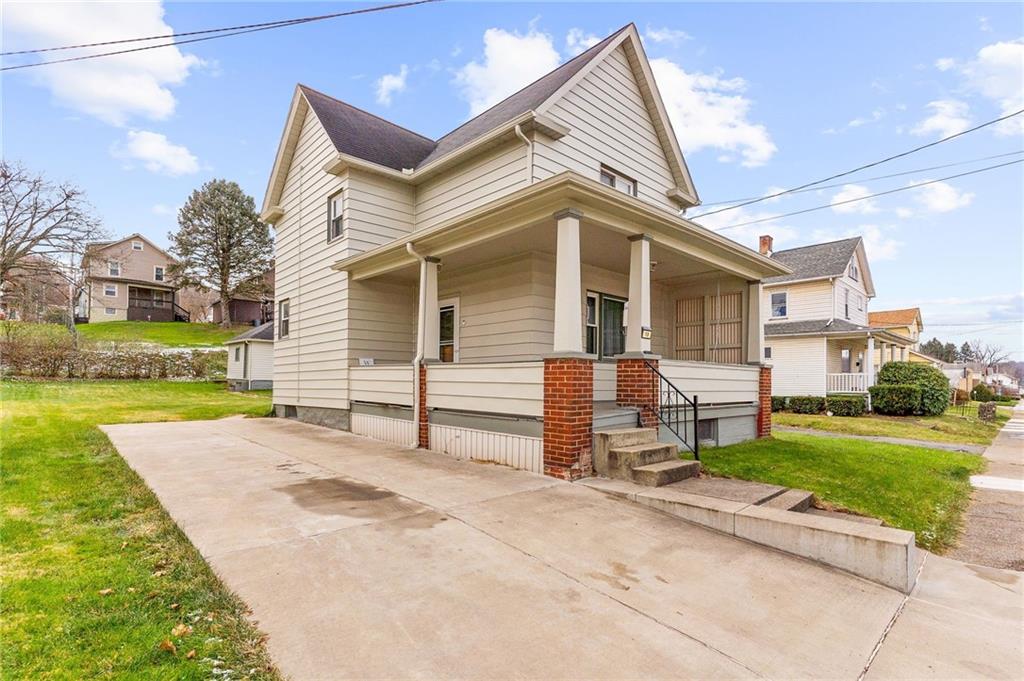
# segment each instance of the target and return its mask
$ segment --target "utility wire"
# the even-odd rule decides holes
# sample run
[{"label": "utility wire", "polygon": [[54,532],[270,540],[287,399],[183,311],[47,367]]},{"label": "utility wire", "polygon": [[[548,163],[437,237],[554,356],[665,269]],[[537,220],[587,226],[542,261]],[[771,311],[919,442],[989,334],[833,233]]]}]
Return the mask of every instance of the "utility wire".
[{"label": "utility wire", "polygon": [[153,36],[95,43],[9,52],[4,52],[1,56],[36,53],[110,45],[213,33],[202,37],[178,40],[152,45],[67,58],[3,67],[0,71],[6,71],[92,59],[185,44],[303,24],[346,16],[358,15],[439,2],[444,0],[411,0],[411,1],[323,15],[225,28],[211,29],[159,36]]},{"label": "utility wire", "polygon": [[1017,164],[1024,163],[1024,158],[1000,164],[990,166],[945,177],[897,188],[860,197],[853,198],[837,202],[773,216],[752,220],[723,227],[712,231],[720,232],[744,226],[777,220],[782,218],[794,216],[879,197],[922,187],[947,180],[955,179]]},{"label": "utility wire", "polygon": [[784,190],[729,206],[689,217],[689,219],[693,220],[727,211],[736,209],[795,192],[859,172],[912,154],[995,124],[1024,113],[1024,108],[995,119],[990,120],[963,131],[885,158],[839,173],[789,189]]},{"label": "utility wire", "polygon": [[[863,183],[899,177],[936,170],[965,165],[1017,155],[1024,154],[1024,150],[1017,151],[949,163],[884,175],[857,179],[856,182]],[[840,187],[847,183],[835,183],[837,184],[824,185],[792,191],[793,194],[810,192]],[[760,197],[746,197],[723,201],[700,204],[704,206],[726,205],[758,198]]]}]

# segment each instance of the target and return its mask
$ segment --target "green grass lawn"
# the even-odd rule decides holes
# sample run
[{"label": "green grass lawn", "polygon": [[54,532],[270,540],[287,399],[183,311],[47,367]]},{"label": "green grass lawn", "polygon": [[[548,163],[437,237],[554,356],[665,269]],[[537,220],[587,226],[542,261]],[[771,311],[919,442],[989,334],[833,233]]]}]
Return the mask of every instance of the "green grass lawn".
[{"label": "green grass lawn", "polygon": [[985,461],[981,456],[908,446],[777,432],[774,437],[724,447],[704,449],[701,456],[703,467],[712,474],[782,485],[811,491],[827,507],[847,510],[881,519],[891,526],[915,531],[918,546],[940,553],[955,542],[971,492],[969,476],[984,470]]},{"label": "green grass lawn", "polygon": [[996,421],[991,423],[978,419],[976,405],[968,410],[968,416],[959,416],[959,410],[952,408],[942,415],[933,417],[914,416],[903,417],[869,414],[859,417],[845,417],[777,412],[772,414],[773,424],[857,435],[873,435],[941,442],[976,444],[988,445],[1009,417],[1009,410],[997,409]]},{"label": "green grass lawn", "polygon": [[269,396],[229,393],[220,385],[198,383],[108,381],[104,382],[0,382],[3,477],[0,483],[0,564],[3,586],[0,621],[0,653],[4,678],[110,678],[141,679],[278,678],[268,659],[259,632],[246,621],[244,605],[226,590],[190,543],[169,518],[154,495],[120,457],[96,424],[107,423],[216,418],[233,414],[266,415],[270,408]]},{"label": "green grass lawn", "polygon": [[247,326],[237,326],[225,329],[216,324],[207,323],[156,322],[115,321],[80,325],[77,328],[81,338],[88,341],[109,342],[141,342],[158,344],[169,347],[186,347],[219,346],[228,340],[251,327]]}]

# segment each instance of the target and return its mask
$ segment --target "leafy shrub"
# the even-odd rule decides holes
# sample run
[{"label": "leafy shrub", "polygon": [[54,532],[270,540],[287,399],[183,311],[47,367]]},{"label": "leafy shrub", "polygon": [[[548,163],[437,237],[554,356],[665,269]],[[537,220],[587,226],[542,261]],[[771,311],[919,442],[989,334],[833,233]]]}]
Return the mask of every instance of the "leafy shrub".
[{"label": "leafy shrub", "polygon": [[887,362],[880,370],[878,376],[878,384],[885,385],[914,385],[918,387],[921,395],[919,404],[914,408],[914,412],[932,416],[942,414],[948,408],[950,400],[950,387],[948,378],[937,368],[925,363],[905,362]]},{"label": "leafy shrub", "polygon": [[817,396],[794,396],[789,398],[788,403],[789,409],[796,413],[805,414],[819,414],[825,411],[825,398]]},{"label": "leafy shrub", "polygon": [[991,402],[995,400],[995,394],[989,386],[983,383],[978,383],[971,391],[971,399],[980,402]]},{"label": "leafy shrub", "polygon": [[788,398],[781,396],[771,396],[771,412],[778,412],[785,411],[787,407],[786,403]]},{"label": "leafy shrub", "polygon": [[874,411],[881,414],[896,415],[909,415],[914,413],[918,410],[922,397],[922,391],[917,385],[884,384],[878,384],[869,388]]},{"label": "leafy shrub", "polygon": [[978,418],[984,421],[994,421],[996,416],[996,406],[995,402],[984,402],[978,405]]},{"label": "leafy shrub", "polygon": [[826,408],[836,416],[851,417],[862,416],[866,410],[866,401],[863,396],[855,395],[837,395],[826,398]]}]

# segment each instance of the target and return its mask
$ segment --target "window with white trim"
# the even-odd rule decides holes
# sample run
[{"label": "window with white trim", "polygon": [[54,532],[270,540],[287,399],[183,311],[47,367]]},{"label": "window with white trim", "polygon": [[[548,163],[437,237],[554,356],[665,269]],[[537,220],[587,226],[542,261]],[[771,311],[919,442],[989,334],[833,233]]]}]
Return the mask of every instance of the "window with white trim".
[{"label": "window with white trim", "polygon": [[104,284],[104,296],[109,297],[113,297],[117,296],[117,284]]},{"label": "window with white trim", "polygon": [[239,362],[241,358],[241,350],[240,346],[236,346],[234,349],[234,360],[235,362]]},{"label": "window with white trim", "polygon": [[849,269],[849,274],[850,278],[856,281],[859,280],[859,271],[857,265],[855,261],[851,261]]},{"label": "window with white trim", "polygon": [[328,241],[338,238],[342,235],[343,227],[343,205],[344,189],[329,197],[328,202]]},{"label": "window with white trim", "polygon": [[588,292],[586,301],[585,322],[586,335],[585,350],[587,354],[598,354],[598,340],[599,336],[598,317],[598,294],[594,293]]},{"label": "window with white trim", "polygon": [[602,164],[599,175],[601,183],[620,191],[631,196],[637,196],[637,181],[607,167]]},{"label": "window with white trim", "polygon": [[850,289],[844,289],[844,318],[848,320],[850,319]]},{"label": "window with white trim", "polygon": [[771,318],[784,318],[788,316],[788,292],[777,292],[771,294],[770,300],[771,308]]},{"label": "window with white trim", "polygon": [[132,246],[132,251],[143,251],[144,249],[143,243],[140,241],[132,241],[131,247]]},{"label": "window with white trim", "polygon": [[116,314],[116,312],[115,308],[110,307],[106,307],[105,309],[104,307],[104,314],[107,315],[112,315]]},{"label": "window with white trim", "polygon": [[278,313],[278,334],[279,338],[284,338],[288,337],[290,329],[290,299],[286,299],[279,302]]},{"label": "window with white trim", "polygon": [[120,263],[116,261],[108,261],[108,276],[121,276],[121,270]]},{"label": "window with white trim", "polygon": [[864,310],[864,296],[860,295],[861,294],[856,294],[856,298],[857,308],[860,312]]},{"label": "window with white trim", "polygon": [[154,266],[154,281],[159,282],[165,282],[165,268],[162,266]]}]

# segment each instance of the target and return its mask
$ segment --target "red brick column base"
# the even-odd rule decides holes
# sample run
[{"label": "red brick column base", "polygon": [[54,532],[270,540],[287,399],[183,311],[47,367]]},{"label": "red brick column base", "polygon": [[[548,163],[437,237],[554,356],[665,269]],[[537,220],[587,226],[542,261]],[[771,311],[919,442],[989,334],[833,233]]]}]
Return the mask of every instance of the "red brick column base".
[{"label": "red brick column base", "polygon": [[631,358],[621,358],[617,360],[616,381],[616,402],[619,406],[636,407],[640,409],[640,419],[643,426],[649,428],[658,428],[657,410],[659,406],[658,377],[647,365],[648,362],[656,368],[659,366],[658,359]]},{"label": "red brick column base", "polygon": [[561,358],[545,358],[544,363],[544,395],[543,454],[544,474],[567,480],[573,480],[592,474],[593,378],[593,360],[573,357]]},{"label": "red brick column base", "polygon": [[428,449],[430,445],[429,436],[429,426],[427,412],[427,366],[422,363],[419,367],[418,387],[419,395],[419,413],[416,415],[418,427],[418,439],[419,447]]},{"label": "red brick column base", "polygon": [[772,371],[771,367],[762,365],[759,372],[759,406],[757,418],[757,427],[756,432],[758,438],[769,437],[772,431],[771,403],[772,385]]}]

